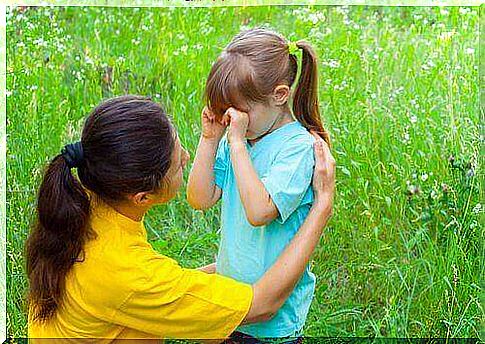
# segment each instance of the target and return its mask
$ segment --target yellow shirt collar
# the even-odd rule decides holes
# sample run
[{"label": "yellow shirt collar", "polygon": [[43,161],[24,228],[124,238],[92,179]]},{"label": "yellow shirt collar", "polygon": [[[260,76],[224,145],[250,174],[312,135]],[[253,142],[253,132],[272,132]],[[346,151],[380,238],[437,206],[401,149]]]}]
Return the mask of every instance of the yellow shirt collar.
[{"label": "yellow shirt collar", "polygon": [[93,221],[95,217],[96,218],[108,221],[116,224],[120,227],[126,230],[131,231],[139,232],[143,234],[146,233],[145,227],[143,222],[145,218],[145,214],[141,221],[136,221],[118,212],[113,208],[96,195],[90,193],[91,210],[91,214],[93,217]]}]

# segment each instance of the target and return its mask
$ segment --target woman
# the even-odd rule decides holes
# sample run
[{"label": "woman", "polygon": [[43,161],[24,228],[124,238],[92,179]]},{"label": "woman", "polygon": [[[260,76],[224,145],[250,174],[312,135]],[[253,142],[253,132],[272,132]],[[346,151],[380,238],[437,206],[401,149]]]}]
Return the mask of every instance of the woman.
[{"label": "woman", "polygon": [[[37,213],[38,217],[26,244],[29,291],[29,338],[95,338],[99,341],[111,342],[115,339],[134,338],[226,338],[238,325],[268,320],[279,308],[291,292],[304,270],[330,215],[333,200],[335,163],[324,141],[319,138],[315,146],[316,164],[314,181],[315,201],[305,223],[277,261],[256,284],[249,285],[218,275],[181,267],[173,260],[154,251],[148,242],[143,222],[145,213],[154,205],[166,203],[174,197],[182,184],[182,173],[190,157],[181,145],[174,128],[160,106],[146,98],[135,96],[124,96],[102,102],[85,121],[81,142],[66,146],[62,153],[53,159],[46,170],[38,195]],[[77,167],[79,180],[70,171]]]}]

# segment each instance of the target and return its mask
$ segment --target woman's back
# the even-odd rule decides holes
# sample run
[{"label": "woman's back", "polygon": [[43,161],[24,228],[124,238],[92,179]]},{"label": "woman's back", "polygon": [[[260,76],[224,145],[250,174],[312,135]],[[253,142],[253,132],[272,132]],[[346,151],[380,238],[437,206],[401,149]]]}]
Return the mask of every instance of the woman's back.
[{"label": "woman's back", "polygon": [[[232,324],[240,322],[248,310],[251,298],[251,286],[234,282],[231,289],[239,292],[239,297],[235,294],[233,299],[227,299],[228,293],[232,293],[227,287],[228,279],[194,270],[183,269],[174,260],[155,252],[147,241],[146,232],[142,221],[138,222],[123,216],[102,201],[96,201],[91,214],[90,223],[97,237],[85,244],[84,253],[73,266],[66,279],[65,296],[62,303],[53,318],[42,324],[29,320],[29,338],[109,338],[108,342],[115,338],[158,338],[173,337],[184,338],[197,337],[196,333],[202,334],[204,338],[220,338],[226,330],[221,330],[222,324],[214,324],[214,319],[221,319],[220,313],[225,311],[229,320],[225,323],[229,334]],[[196,318],[199,313],[201,321],[187,320]],[[220,283],[219,296],[215,292]],[[206,326],[212,323],[213,329]]]}]

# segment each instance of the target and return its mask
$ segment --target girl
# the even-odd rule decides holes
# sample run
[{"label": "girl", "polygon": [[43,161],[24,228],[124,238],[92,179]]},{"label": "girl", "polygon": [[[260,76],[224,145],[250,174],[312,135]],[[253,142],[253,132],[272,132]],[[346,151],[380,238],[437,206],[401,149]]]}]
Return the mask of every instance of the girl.
[{"label": "girl", "polygon": [[[317,156],[314,181],[316,201],[298,235],[270,270],[258,281],[251,285],[218,275],[210,275],[198,270],[184,269],[173,260],[154,251],[148,242],[143,220],[147,211],[155,205],[169,202],[177,193],[182,183],[183,170],[188,160],[188,155],[181,145],[174,128],[160,106],[146,98],[137,96],[123,96],[102,102],[86,119],[80,142],[67,145],[48,165],[39,190],[37,202],[37,220],[26,243],[27,274],[29,281],[29,300],[28,330],[30,338],[44,338],[43,343],[66,342],[66,338],[96,338],[96,342],[111,343],[113,339],[134,338],[225,338],[240,324],[267,320],[281,306],[302,273],[330,215],[334,189],[334,161],[323,141],[315,145]],[[76,168],[78,177],[72,172]]]},{"label": "girl", "polygon": [[[212,67],[206,85],[206,97],[207,107],[203,112],[203,130],[188,184],[188,201],[196,209],[206,209],[212,206],[222,197],[222,221],[221,237],[216,264],[206,268],[247,283],[253,283],[259,280],[278,258],[295,235],[308,214],[313,200],[313,195],[310,186],[314,163],[313,138],[309,131],[315,131],[329,143],[328,136],[322,125],[319,114],[317,94],[317,64],[314,51],[307,42],[288,43],[282,36],[271,31],[259,28],[240,32],[225,49]],[[238,327],[240,333],[256,337],[291,337],[300,335],[312,300],[315,284],[315,277],[307,267],[291,295],[273,318],[267,322]],[[291,88],[297,76],[298,63],[295,54],[299,48],[302,52],[302,63],[300,75],[293,99],[293,114],[288,104]],[[230,122],[227,136],[221,140],[225,127]]]}]

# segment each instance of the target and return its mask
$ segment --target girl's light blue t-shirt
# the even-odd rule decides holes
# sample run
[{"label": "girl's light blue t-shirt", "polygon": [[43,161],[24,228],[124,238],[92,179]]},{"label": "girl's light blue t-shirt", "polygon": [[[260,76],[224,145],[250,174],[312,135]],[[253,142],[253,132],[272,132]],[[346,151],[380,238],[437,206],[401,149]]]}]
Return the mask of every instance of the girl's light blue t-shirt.
[{"label": "girl's light blue t-shirt", "polygon": [[[285,125],[266,135],[252,146],[247,146],[254,168],[279,211],[279,217],[266,226],[254,227],[248,221],[240,197],[231,161],[229,145],[225,136],[221,141],[218,148],[214,169],[216,185],[222,189],[221,237],[216,268],[217,273],[251,284],[256,283],[278,258],[305,220],[313,201],[313,194],[311,183],[314,165],[313,136],[297,121]],[[257,337],[284,337],[293,335],[301,330],[305,322],[314,292],[315,284],[315,277],[308,267],[292,293],[271,321],[241,326],[236,330]]]}]

